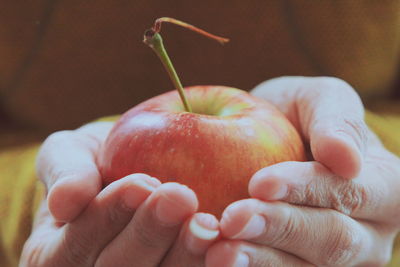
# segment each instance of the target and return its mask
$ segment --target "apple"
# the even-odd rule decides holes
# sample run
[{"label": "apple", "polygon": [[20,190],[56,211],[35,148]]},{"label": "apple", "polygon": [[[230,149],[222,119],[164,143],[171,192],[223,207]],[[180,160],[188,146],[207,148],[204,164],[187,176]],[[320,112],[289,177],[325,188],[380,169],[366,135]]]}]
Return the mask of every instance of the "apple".
[{"label": "apple", "polygon": [[121,116],[114,126],[102,147],[98,162],[104,185],[133,173],[144,173],[157,178],[164,182],[176,182],[186,185],[195,191],[199,200],[200,210],[219,216],[227,205],[237,200],[248,197],[248,183],[253,174],[261,168],[283,161],[305,161],[304,147],[298,132],[285,116],[273,105],[242,90],[224,86],[194,86],[183,89],[162,44],[156,27],[145,34],[145,39],[156,52],[166,67],[171,78],[178,89],[150,99],[136,106]]},{"label": "apple", "polygon": [[236,200],[248,197],[248,182],[252,175],[261,168],[280,162],[292,160],[300,161],[305,159],[303,144],[296,130],[283,114],[272,105],[241,90],[223,86],[195,86],[186,89],[188,99],[192,105],[193,112],[184,111],[179,95],[176,91],[169,92],[141,103],[124,114],[115,125],[104,144],[99,162],[104,184],[108,184],[131,173],[145,173],[159,179],[163,182],[177,182],[188,186],[195,191],[199,199],[200,210],[219,216],[225,207]]}]

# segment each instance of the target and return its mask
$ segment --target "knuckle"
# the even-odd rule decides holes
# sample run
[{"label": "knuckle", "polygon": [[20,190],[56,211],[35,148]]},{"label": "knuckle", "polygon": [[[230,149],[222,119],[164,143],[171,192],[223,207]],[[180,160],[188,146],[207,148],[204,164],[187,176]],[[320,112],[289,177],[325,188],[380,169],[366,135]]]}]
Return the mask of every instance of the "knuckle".
[{"label": "knuckle", "polygon": [[362,239],[360,234],[355,224],[348,219],[341,215],[336,214],[330,220],[333,225],[329,238],[327,238],[328,242],[326,245],[325,253],[321,255],[321,261],[324,266],[346,266],[353,259],[359,254],[362,248]]},{"label": "knuckle", "polygon": [[[285,246],[290,243],[299,241],[296,233],[298,233],[298,229],[304,227],[304,225],[300,225],[303,220],[295,220],[292,215],[288,208],[282,208],[279,217],[277,221],[276,225],[280,225],[277,231],[267,231],[268,233],[270,232],[274,235],[268,237],[272,244],[279,244]],[[271,223],[271,225],[275,223]]]},{"label": "knuckle", "polygon": [[65,144],[65,143],[77,145],[82,145],[85,147],[91,148],[91,147],[100,145],[99,144],[99,140],[94,136],[84,132],[82,132],[78,130],[62,130],[64,131],[60,131],[53,133],[47,137],[44,143],[43,147],[47,148],[48,147],[60,146],[60,144]]},{"label": "knuckle", "polygon": [[314,92],[317,96],[323,94],[336,100],[339,96],[341,100],[343,97],[350,98],[356,103],[362,106],[361,100],[359,96],[355,90],[350,84],[343,80],[339,78],[333,77],[313,77],[310,81]]},{"label": "knuckle", "polygon": [[[66,130],[64,131],[59,131],[52,134],[46,139],[41,147],[36,160],[36,168],[38,177],[45,182],[47,189],[51,188],[59,178],[70,176],[83,175],[82,171],[84,168],[78,171],[79,168],[75,168],[76,162],[80,162],[75,160],[75,164],[67,168],[60,168],[60,164],[56,164],[51,160],[58,157],[63,153],[70,153],[71,155],[80,151],[87,151],[93,154],[99,146],[97,141],[85,135],[79,133],[74,130]],[[79,167],[85,167],[89,164],[83,161]],[[88,172],[92,172],[88,168]]]},{"label": "knuckle", "polygon": [[38,155],[36,164],[37,164],[39,168],[40,166],[46,164],[44,155],[50,150],[54,147],[58,146],[61,142],[61,144],[70,138],[72,131],[60,131],[53,133],[47,137],[40,148],[39,154]]},{"label": "knuckle", "polygon": [[168,243],[171,237],[170,231],[167,229],[160,229],[163,227],[157,227],[153,225],[147,224],[144,221],[136,219],[134,216],[133,221],[133,225],[132,229],[133,233],[130,236],[134,237],[141,246],[146,247],[151,249],[155,249],[162,248],[167,243]]},{"label": "knuckle", "polygon": [[320,88],[322,90],[326,90],[328,89],[333,91],[337,93],[337,89],[344,91],[344,93],[349,94],[355,94],[355,91],[350,84],[343,80],[339,78],[335,77],[324,76],[322,77],[318,77],[312,78],[314,83],[316,86],[316,88]]},{"label": "knuckle", "polygon": [[58,131],[51,134],[47,137],[44,143],[44,146],[51,146],[56,145],[60,143],[62,143],[69,139],[73,138],[74,134],[75,133],[71,130],[64,130],[62,131]]},{"label": "knuckle", "polygon": [[[331,198],[322,197],[320,192],[324,192],[325,186],[324,180],[327,179],[319,180],[312,180],[304,185],[296,185],[288,187],[288,202],[296,204],[325,208],[330,208],[331,204],[330,202]],[[331,191],[326,191],[329,192]]]},{"label": "knuckle", "polygon": [[133,216],[133,210],[127,207],[123,202],[124,201],[117,201],[119,202],[115,205],[114,205],[107,207],[107,211],[104,220],[105,225],[114,225],[118,224],[125,223],[127,219],[127,214],[131,213]]},{"label": "knuckle", "polygon": [[45,169],[50,173],[54,173],[54,166],[49,166],[48,162],[50,157],[54,157],[54,149],[65,143],[67,141],[71,139],[73,135],[73,131],[68,130],[64,131],[60,131],[53,133],[47,137],[40,148],[36,161],[36,166],[38,171],[38,175],[40,179],[44,180],[45,176],[42,172],[46,173]]},{"label": "knuckle", "polygon": [[304,186],[297,186],[299,185],[292,186],[288,188],[288,196],[287,198],[288,202],[296,204],[310,204],[318,206],[321,199],[317,196],[314,183],[308,183],[308,184],[303,187]]},{"label": "knuckle", "polygon": [[333,194],[332,199],[332,207],[336,210],[344,214],[349,215],[353,214],[360,210],[371,202],[370,199],[370,191],[365,185],[357,184],[352,181],[347,181],[342,184],[338,186],[338,190]]},{"label": "knuckle", "polygon": [[[389,190],[383,185],[379,188],[378,188],[365,184],[358,183],[352,180],[345,180],[338,176],[331,176],[326,178],[311,182],[304,186],[294,186],[289,188],[288,198],[287,199],[290,203],[311,205],[316,207],[333,209],[347,215],[351,215],[359,212],[366,208],[371,209],[376,209],[385,197],[385,193]],[[326,196],[321,196],[321,192],[326,192]]]}]

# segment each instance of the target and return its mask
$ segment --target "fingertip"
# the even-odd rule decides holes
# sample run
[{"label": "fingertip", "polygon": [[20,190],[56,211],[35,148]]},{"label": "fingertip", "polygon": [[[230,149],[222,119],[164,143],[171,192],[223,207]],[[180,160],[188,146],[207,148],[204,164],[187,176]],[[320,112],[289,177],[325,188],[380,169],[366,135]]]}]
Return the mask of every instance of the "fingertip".
[{"label": "fingertip", "polygon": [[133,173],[135,174],[131,174],[123,178],[122,179],[126,178],[136,180],[143,180],[150,184],[151,185],[155,187],[157,187],[161,185],[162,183],[156,178],[155,178],[143,173]]},{"label": "fingertip", "polygon": [[342,134],[329,134],[318,136],[311,140],[311,149],[315,160],[321,162],[335,174],[344,178],[349,179],[357,177],[360,172],[362,163],[362,154],[357,145],[348,137]]},{"label": "fingertip", "polygon": [[192,225],[191,224],[189,228],[192,230],[193,234],[200,238],[207,239],[212,239],[214,235],[210,236],[203,235],[195,230],[199,227],[214,231],[217,231],[219,227],[219,223],[217,219],[214,215],[206,213],[196,213],[193,217],[191,221]]},{"label": "fingertip", "polygon": [[103,190],[101,194],[106,193],[106,191],[110,191],[114,196],[123,198],[123,202],[125,206],[128,210],[136,210],[156,189],[161,183],[155,180],[149,176],[144,174],[133,174],[125,177],[112,183]]},{"label": "fingertip", "polygon": [[233,203],[228,206],[224,211],[220,223],[220,227],[222,236],[228,238],[234,237],[238,233],[242,230],[255,212],[256,212],[258,201],[254,199],[244,199],[246,200],[241,200]]},{"label": "fingertip", "polygon": [[287,191],[287,187],[282,179],[282,174],[281,176],[279,172],[280,166],[274,166],[267,167],[260,170],[254,174],[249,183],[249,195],[252,197],[261,199],[266,200],[275,200],[282,199],[286,195]]},{"label": "fingertip", "polygon": [[101,183],[99,178],[91,178],[87,176],[78,176],[74,175],[74,176],[65,177],[58,180],[50,189],[48,195],[48,208],[55,220],[59,222],[69,222],[75,219],[86,207],[89,203],[101,190]]},{"label": "fingertip", "polygon": [[185,241],[187,249],[194,255],[201,255],[205,253],[209,246],[218,238],[219,234],[219,225],[218,221],[215,216],[210,214],[204,213],[196,213],[190,220],[188,225],[188,229],[186,233]]},{"label": "fingertip", "polygon": [[175,183],[165,183],[161,185],[160,185],[159,189],[165,197],[166,196],[169,200],[173,201],[177,203],[181,203],[183,209],[187,209],[189,211],[194,213],[198,208],[199,203],[196,195],[193,190],[186,186],[181,184]]},{"label": "fingertip", "polygon": [[149,201],[155,205],[151,204],[154,208],[154,214],[158,221],[165,225],[174,226],[182,223],[196,212],[198,208],[198,202],[197,198],[195,194],[191,189],[186,186],[176,183],[166,183],[159,186]]}]

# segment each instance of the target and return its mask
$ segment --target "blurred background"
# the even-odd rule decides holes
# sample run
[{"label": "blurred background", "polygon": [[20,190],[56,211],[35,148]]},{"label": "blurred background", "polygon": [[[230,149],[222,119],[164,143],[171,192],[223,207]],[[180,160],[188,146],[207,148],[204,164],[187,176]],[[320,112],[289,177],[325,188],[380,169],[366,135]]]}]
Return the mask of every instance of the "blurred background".
[{"label": "blurred background", "polygon": [[361,93],[366,103],[379,102],[380,98],[389,96],[394,99],[396,89],[399,85],[400,33],[400,2],[395,0],[367,1],[320,1],[260,0],[202,1],[120,0],[116,1],[100,0],[70,1],[60,0],[10,1],[4,0],[0,2],[0,148],[41,139],[53,131],[64,129],[72,129],[102,116],[122,113],[145,99],[173,89],[166,73],[154,52],[141,42],[144,30],[151,27],[156,18],[164,16],[177,18],[219,35],[230,38],[230,42],[224,46],[185,29],[165,24],[162,33],[165,45],[184,85],[213,84],[230,86],[248,90],[264,80],[281,75],[335,76],[346,80]]}]

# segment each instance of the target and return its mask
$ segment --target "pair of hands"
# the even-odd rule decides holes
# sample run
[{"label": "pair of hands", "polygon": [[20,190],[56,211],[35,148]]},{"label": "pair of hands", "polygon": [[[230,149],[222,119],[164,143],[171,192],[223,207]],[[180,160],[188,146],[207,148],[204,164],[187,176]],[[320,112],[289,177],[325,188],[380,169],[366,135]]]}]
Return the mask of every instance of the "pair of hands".
[{"label": "pair of hands", "polygon": [[112,123],[93,123],[74,131],[58,132],[49,137],[41,148],[38,159],[38,175],[47,187],[48,193],[38,212],[32,233],[25,245],[21,259],[21,266],[234,266],[329,266],[382,265],[390,259],[394,239],[400,227],[400,160],[386,150],[365,124],[363,106],[358,96],[350,86],[341,80],[329,78],[284,77],[265,82],[254,89],[252,93],[273,103],[289,118],[310,146],[310,162],[285,162],[264,168],[254,175],[249,184],[250,199],[241,200],[231,204],[224,212],[220,221],[210,214],[196,213],[198,204],[195,193],[185,186],[174,183],[161,184],[158,180],[143,174],[132,174],[111,184],[102,190],[101,179],[96,163],[96,156],[111,127]]}]

